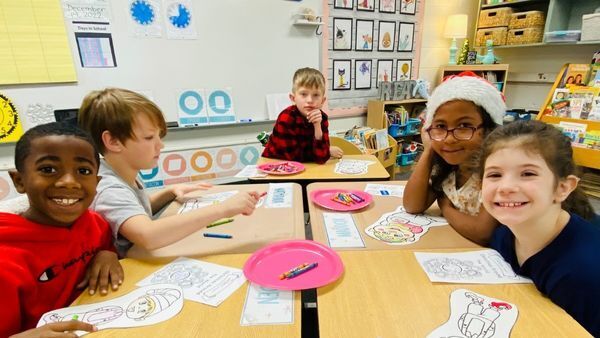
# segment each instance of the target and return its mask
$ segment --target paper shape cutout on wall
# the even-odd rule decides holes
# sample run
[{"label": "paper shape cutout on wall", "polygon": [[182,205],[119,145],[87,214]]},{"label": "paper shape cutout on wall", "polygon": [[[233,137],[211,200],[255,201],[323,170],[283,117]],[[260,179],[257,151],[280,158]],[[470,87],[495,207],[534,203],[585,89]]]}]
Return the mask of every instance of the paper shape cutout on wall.
[{"label": "paper shape cutout on wall", "polygon": [[9,98],[1,94],[0,95],[0,143],[16,142],[23,134],[23,128],[16,109],[14,105]]},{"label": "paper shape cutout on wall", "polygon": [[232,123],[236,121],[236,119],[231,92],[229,89],[215,89],[207,92],[208,112],[209,124]]},{"label": "paper shape cutout on wall", "polygon": [[197,39],[197,34],[195,28],[195,24],[191,0],[166,0],[163,2],[165,10],[165,22],[167,37],[169,39]]},{"label": "paper shape cutout on wall", "polygon": [[[183,306],[183,290],[178,285],[164,284],[155,284],[136,289],[131,292],[120,297],[97,303],[69,307],[51,311],[43,314],[36,327],[55,322],[70,321],[76,314],[77,320],[94,325],[99,329],[137,327],[155,324],[170,319],[180,312]],[[85,332],[77,332],[79,336]]]},{"label": "paper shape cutout on wall", "polygon": [[136,37],[159,37],[162,35],[161,22],[161,10],[160,3],[155,0],[129,0],[127,8],[130,28]]},{"label": "paper shape cutout on wall", "polygon": [[195,126],[208,124],[208,120],[206,98],[204,89],[189,89],[181,92],[178,96],[178,103],[177,101],[179,124],[181,126]]}]

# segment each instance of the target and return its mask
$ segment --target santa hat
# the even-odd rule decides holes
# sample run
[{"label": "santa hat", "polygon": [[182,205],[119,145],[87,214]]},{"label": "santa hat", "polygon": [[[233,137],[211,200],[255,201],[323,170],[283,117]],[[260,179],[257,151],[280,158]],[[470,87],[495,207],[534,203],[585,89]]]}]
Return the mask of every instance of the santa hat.
[{"label": "santa hat", "polygon": [[436,88],[428,99],[424,127],[428,128],[431,124],[436,111],[444,103],[455,100],[461,100],[470,101],[477,105],[482,107],[496,124],[502,125],[506,109],[504,97],[493,84],[471,72],[462,72],[460,74],[448,77]]}]

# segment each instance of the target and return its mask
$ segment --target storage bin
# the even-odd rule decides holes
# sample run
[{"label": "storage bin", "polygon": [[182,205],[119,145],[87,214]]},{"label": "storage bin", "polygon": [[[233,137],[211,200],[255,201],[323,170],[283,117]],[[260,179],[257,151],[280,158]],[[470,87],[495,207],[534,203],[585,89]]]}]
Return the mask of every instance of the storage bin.
[{"label": "storage bin", "polygon": [[544,26],[545,20],[545,16],[543,12],[539,11],[529,11],[516,13],[511,14],[508,29],[510,30],[512,29],[529,28],[533,27]]},{"label": "storage bin", "polygon": [[509,30],[507,34],[507,39],[506,44],[510,45],[531,44],[541,42],[543,37],[543,27],[532,27],[534,28],[513,29]]},{"label": "storage bin", "polygon": [[593,14],[586,14],[582,16],[581,41],[589,41],[600,40],[600,13],[595,13]]},{"label": "storage bin", "polygon": [[513,12],[512,8],[508,7],[504,7],[500,8],[497,8],[482,10],[480,12],[478,24],[478,28],[496,27],[503,26],[508,26],[510,21],[510,17]]},{"label": "storage bin", "polygon": [[550,43],[571,42],[575,42],[579,41],[581,34],[581,30],[572,30],[568,31],[557,31],[547,32],[544,34],[545,38],[545,42]]},{"label": "storage bin", "polygon": [[413,164],[418,153],[418,152],[414,151],[416,152],[405,153],[399,154],[397,157],[397,161],[396,161],[399,166],[405,166]]},{"label": "storage bin", "polygon": [[497,28],[492,28],[478,29],[475,40],[475,46],[485,46],[486,40],[490,39],[493,40],[493,45],[505,45],[506,43],[507,27],[495,27]]},{"label": "storage bin", "polygon": [[405,136],[410,135],[414,135],[419,133],[418,127],[421,121],[417,118],[409,118],[405,125],[394,124],[390,124],[388,128],[388,134],[394,137]]}]

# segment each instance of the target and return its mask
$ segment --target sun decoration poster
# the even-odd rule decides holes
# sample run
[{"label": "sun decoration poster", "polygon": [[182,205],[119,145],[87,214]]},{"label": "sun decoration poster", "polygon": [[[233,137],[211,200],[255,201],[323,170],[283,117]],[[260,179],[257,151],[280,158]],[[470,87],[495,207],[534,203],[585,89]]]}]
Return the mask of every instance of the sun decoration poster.
[{"label": "sun decoration poster", "polygon": [[22,125],[15,107],[8,97],[5,96],[0,93],[0,143],[4,143],[15,142],[20,138],[23,133]]}]

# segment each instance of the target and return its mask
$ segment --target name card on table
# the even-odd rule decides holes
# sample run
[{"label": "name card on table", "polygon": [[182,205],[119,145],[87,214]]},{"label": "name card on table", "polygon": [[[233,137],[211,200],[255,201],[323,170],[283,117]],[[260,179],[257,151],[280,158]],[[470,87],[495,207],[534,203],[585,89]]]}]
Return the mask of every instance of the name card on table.
[{"label": "name card on table", "polygon": [[278,290],[264,287],[251,283],[248,288],[240,322],[242,326],[254,325],[277,324],[292,324],[294,321],[294,292],[290,291]]},{"label": "name card on table", "polygon": [[365,245],[356,226],[351,214],[345,213],[335,213],[325,212],[323,215],[325,227],[330,247],[335,248],[342,248],[365,247]]}]

